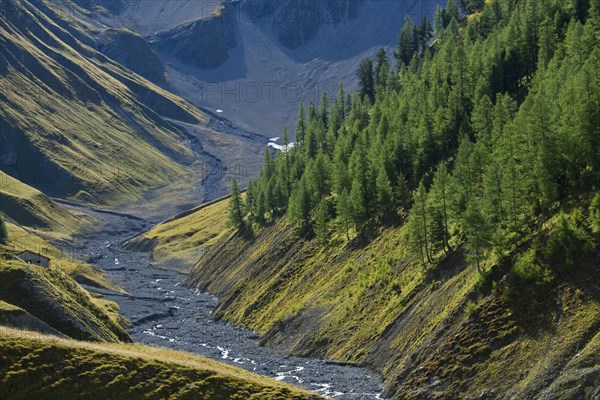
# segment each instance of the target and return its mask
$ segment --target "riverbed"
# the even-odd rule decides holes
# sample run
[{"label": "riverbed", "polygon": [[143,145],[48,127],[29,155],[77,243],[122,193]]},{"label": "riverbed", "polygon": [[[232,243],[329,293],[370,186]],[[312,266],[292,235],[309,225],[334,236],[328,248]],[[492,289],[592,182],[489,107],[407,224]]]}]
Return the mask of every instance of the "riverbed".
[{"label": "riverbed", "polygon": [[76,207],[94,217],[98,222],[97,228],[79,238],[75,244],[74,252],[80,258],[106,271],[110,279],[125,290],[126,294],[86,287],[118,303],[122,313],[132,324],[129,333],[136,342],[196,353],[223,362],[278,380],[293,384],[332,398],[346,400],[381,398],[383,386],[378,376],[364,368],[336,365],[328,361],[306,358],[291,357],[258,345],[259,335],[255,332],[212,319],[211,315],[218,302],[218,298],[183,285],[185,275],[169,270],[163,270],[152,267],[148,254],[125,249],[120,245],[123,241],[150,228],[152,224],[136,217],[86,208]]}]

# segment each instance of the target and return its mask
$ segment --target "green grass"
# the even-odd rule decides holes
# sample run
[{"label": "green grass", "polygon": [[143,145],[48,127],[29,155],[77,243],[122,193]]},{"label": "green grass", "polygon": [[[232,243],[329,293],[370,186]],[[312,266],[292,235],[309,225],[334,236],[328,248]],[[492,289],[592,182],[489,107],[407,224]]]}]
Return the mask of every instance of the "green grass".
[{"label": "green grass", "polygon": [[10,217],[20,224],[39,234],[52,239],[69,239],[75,234],[88,228],[94,222],[85,215],[68,211],[50,199],[39,191],[0,171],[0,200],[2,204],[2,212]]},{"label": "green grass", "polygon": [[73,259],[72,255],[68,255],[64,253],[39,236],[11,223],[7,223],[9,241],[6,246],[0,246],[0,251],[12,255],[26,250],[41,254],[51,259],[51,263],[53,267],[62,271],[78,282],[85,283],[92,286],[109,289],[114,291],[123,292],[123,290],[114,285],[111,281],[107,279],[106,274],[101,270],[91,265],[77,262]]},{"label": "green grass", "polygon": [[118,323],[114,313],[110,314],[104,309],[105,305],[94,299],[72,279],[59,269],[46,269],[41,267],[29,265],[15,259],[0,259],[0,300],[21,308],[67,336],[80,339],[100,341],[111,341],[130,340],[128,336]]},{"label": "green grass", "polygon": [[[475,265],[467,262],[460,246],[446,256],[440,255],[435,265],[424,266],[407,251],[405,227],[388,228],[367,245],[348,243],[341,237],[334,237],[327,247],[300,236],[297,230],[282,221],[255,230],[255,237],[249,241],[227,230],[193,269],[186,282],[220,296],[221,302],[213,315],[262,333],[265,341],[294,354],[368,363],[382,372],[390,383],[390,391],[400,398],[422,398],[424,393],[437,393],[441,399],[480,395],[476,388],[488,388],[496,393],[512,393],[516,396],[533,397],[551,383],[559,385],[564,374],[572,374],[571,384],[561,383],[563,398],[589,397],[594,369],[584,369],[598,363],[598,356],[588,356],[588,364],[568,367],[580,349],[589,349],[600,326],[600,271],[598,247],[599,236],[586,236],[586,251],[576,258],[565,258],[569,268],[554,265],[540,266],[545,254],[541,245],[536,260],[528,259],[528,249],[535,249],[535,243],[545,243],[554,236],[561,218],[557,215],[526,238],[508,255],[491,254],[485,265],[494,267],[486,274],[490,288],[482,289],[482,278]],[[535,286],[535,295],[518,285],[523,279]],[[573,210],[567,217],[577,221],[578,210]],[[518,297],[522,302],[506,301]],[[438,378],[440,387],[431,383]]]},{"label": "green grass", "polygon": [[30,398],[43,399],[86,398],[114,400],[121,399],[225,399],[285,400],[319,399],[320,397],[289,385],[262,377],[243,370],[201,357],[185,353],[139,345],[125,345],[95,344],[62,339],[0,327],[0,398]]},{"label": "green grass", "polygon": [[196,263],[220,237],[228,232],[227,226],[228,212],[228,199],[199,207],[199,210],[189,215],[159,224],[144,234],[134,239],[131,243],[142,245],[151,241],[153,243],[152,256],[158,266],[188,272]]}]

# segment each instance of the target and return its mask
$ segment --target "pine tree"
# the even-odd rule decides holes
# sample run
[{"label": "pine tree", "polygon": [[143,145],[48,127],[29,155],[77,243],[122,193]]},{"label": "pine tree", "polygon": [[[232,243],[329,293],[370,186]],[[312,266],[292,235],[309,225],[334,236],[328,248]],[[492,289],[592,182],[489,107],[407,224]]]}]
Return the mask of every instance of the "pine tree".
[{"label": "pine tree", "polygon": [[338,196],[337,199],[336,209],[337,213],[337,222],[338,230],[346,236],[347,240],[349,240],[349,232],[353,225],[353,212],[351,203],[348,191],[344,189]]},{"label": "pine tree", "polygon": [[239,229],[243,229],[244,225],[244,216],[243,214],[244,206],[237,180],[235,177],[232,180],[232,184],[231,195],[229,205],[229,224],[232,228]]},{"label": "pine tree", "polygon": [[325,198],[322,198],[317,208],[316,212],[315,225],[315,233],[318,241],[323,245],[327,244],[328,238],[328,234],[327,227],[329,216],[328,204]]},{"label": "pine tree", "polygon": [[373,65],[372,61],[370,57],[365,57],[359,65],[357,72],[359,91],[359,95],[361,99],[367,98],[372,105],[375,100],[375,85],[374,76]]},{"label": "pine tree", "polygon": [[409,216],[409,228],[410,245],[413,250],[417,249],[421,257],[423,264],[425,264],[425,260],[428,262],[432,262],[428,241],[429,239],[427,209],[427,194],[423,184],[421,181],[414,195],[414,203]]},{"label": "pine tree", "polygon": [[418,50],[419,37],[418,36],[418,29],[413,22],[410,16],[407,15],[403,26],[401,32],[397,48],[394,54],[395,57],[399,66],[401,65],[408,66],[413,57]]},{"label": "pine tree", "polygon": [[449,240],[449,196],[451,192],[450,183],[450,178],[444,164],[440,164],[435,174],[432,186],[428,195],[429,205],[429,213],[432,217],[432,226],[431,230],[432,243],[436,243],[437,249],[450,249]]},{"label": "pine tree", "polygon": [[303,142],[306,130],[306,119],[304,103],[301,103],[300,106],[298,113],[296,125],[295,136],[295,140],[298,144]]},{"label": "pine tree", "polygon": [[467,241],[466,246],[469,253],[469,260],[472,262],[476,262],[478,270],[482,271],[481,262],[485,260],[486,257],[485,252],[490,247],[492,234],[492,227],[484,214],[471,202],[463,215],[463,227]]},{"label": "pine tree", "polygon": [[324,128],[327,129],[329,124],[330,116],[330,104],[328,92],[324,91],[321,97],[320,102],[320,112]]},{"label": "pine tree", "polygon": [[391,222],[394,213],[393,190],[387,173],[383,165],[381,165],[376,179],[377,208],[379,211],[381,221],[386,224]]},{"label": "pine tree", "polygon": [[377,63],[375,71],[375,81],[376,93],[383,93],[386,87],[388,79],[388,75],[390,68],[390,63],[386,52],[384,48],[380,48],[376,56]]},{"label": "pine tree", "polygon": [[444,16],[444,12],[443,8],[439,5],[438,5],[434,14],[434,21],[433,26],[434,34],[435,36],[439,36],[442,32],[445,27]]},{"label": "pine tree", "polygon": [[309,226],[311,206],[311,200],[309,191],[307,187],[306,179],[303,177],[296,185],[289,200],[288,211],[291,220],[295,222],[300,222],[305,228]]}]

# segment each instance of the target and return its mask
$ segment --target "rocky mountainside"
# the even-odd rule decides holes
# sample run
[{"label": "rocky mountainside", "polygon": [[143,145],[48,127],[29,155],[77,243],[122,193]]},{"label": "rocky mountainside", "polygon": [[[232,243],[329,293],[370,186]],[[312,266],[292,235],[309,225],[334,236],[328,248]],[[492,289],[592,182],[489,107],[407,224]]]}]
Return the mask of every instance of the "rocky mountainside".
[{"label": "rocky mountainside", "polygon": [[424,16],[432,16],[439,1],[381,0],[340,0],[323,2],[290,0],[273,2],[268,0],[213,0],[209,1],[173,0],[158,2],[151,0],[136,0],[125,2],[78,2],[87,12],[88,17],[113,28],[127,28],[144,36],[162,61],[167,72],[167,85],[172,91],[199,106],[214,112],[218,110],[229,120],[242,127],[269,137],[280,136],[282,126],[293,124],[297,101],[316,102],[324,89],[334,95],[341,80],[351,89],[356,86],[355,67],[364,56],[375,53],[380,47],[390,49],[396,45],[405,15],[410,15],[417,22]]},{"label": "rocky mountainside", "polygon": [[[60,2],[7,0],[2,2],[0,17],[0,84],[2,88],[0,107],[0,169],[15,178],[42,191],[47,195],[100,205],[114,206],[139,200],[143,194],[156,205],[173,188],[173,184],[185,180],[187,184],[176,189],[181,193],[168,210],[145,210],[151,216],[163,218],[204,200],[220,196],[227,188],[227,168],[257,160],[264,141],[213,120],[196,107],[157,85],[165,82],[165,70],[157,55],[140,35],[127,29],[107,29],[95,19],[89,10],[69,1]],[[233,149],[223,153],[223,148]]]}]

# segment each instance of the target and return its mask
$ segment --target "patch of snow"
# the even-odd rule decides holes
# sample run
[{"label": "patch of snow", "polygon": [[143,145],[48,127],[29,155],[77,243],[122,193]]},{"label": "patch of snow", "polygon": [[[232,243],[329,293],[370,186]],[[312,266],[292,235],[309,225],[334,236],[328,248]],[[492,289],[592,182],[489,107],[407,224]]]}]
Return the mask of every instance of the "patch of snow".
[{"label": "patch of snow", "polygon": [[270,142],[269,144],[268,142],[268,146],[276,149],[285,153],[289,151],[294,147],[294,143],[290,143],[286,146],[277,144],[277,143]]}]

